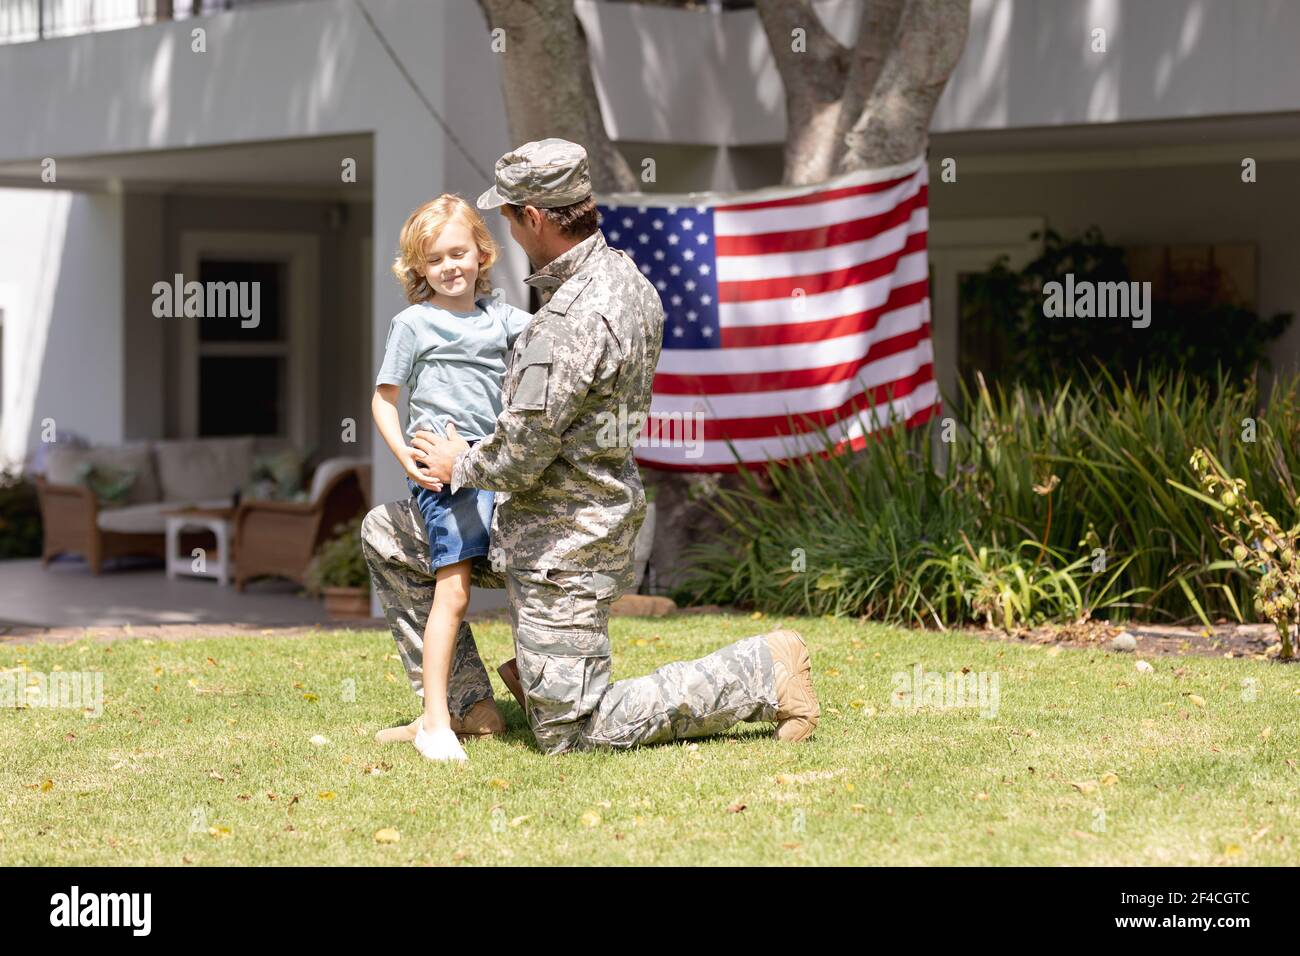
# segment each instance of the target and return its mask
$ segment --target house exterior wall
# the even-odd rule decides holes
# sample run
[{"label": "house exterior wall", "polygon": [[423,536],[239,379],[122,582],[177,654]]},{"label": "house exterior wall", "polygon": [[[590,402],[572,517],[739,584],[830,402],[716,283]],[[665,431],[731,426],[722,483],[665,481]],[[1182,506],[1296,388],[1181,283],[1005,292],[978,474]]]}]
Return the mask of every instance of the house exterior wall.
[{"label": "house exterior wall", "polygon": [[123,209],[120,195],[0,189],[0,290],[6,314],[3,332],[3,421],[0,425],[0,455],[15,462],[41,442],[44,423],[53,421],[55,435],[65,435],[70,430],[97,441],[120,442],[126,437],[123,390],[124,330],[120,320],[123,283]]},{"label": "house exterior wall", "polygon": [[[1296,37],[1300,37],[1300,4],[1278,0],[973,0],[968,43],[935,112],[933,132],[1140,121],[1221,115],[1294,111],[1300,101],[1300,59],[1295,56]],[[606,126],[617,140],[745,145],[783,142],[785,125],[781,85],[756,13],[751,9],[710,16],[635,4],[577,0],[576,6],[592,41],[592,61]],[[820,0],[815,6],[831,33],[847,43],[855,34],[861,7],[857,0]],[[1106,54],[1091,52],[1092,30],[1106,30]]]},{"label": "house exterior wall", "polygon": [[[168,149],[371,132],[373,138],[372,272],[370,354],[381,353],[389,318],[405,305],[398,284],[384,281],[396,237],[410,209],[443,190],[477,195],[494,160],[509,146],[496,60],[476,4],[367,0],[369,11],[415,80],[477,162],[470,165],[441,132],[349,0],[310,0],[240,10],[212,17],[0,48],[0,162]],[[96,211],[107,204],[118,211],[117,232],[107,247],[115,251],[119,270],[111,285],[94,284],[62,293],[103,302],[96,321],[117,330],[112,354],[118,357],[98,373],[113,396],[89,437],[104,443],[124,438],[122,396],[130,393],[132,409],[140,407],[147,389],[128,388],[120,355],[125,327],[157,357],[157,342],[133,319],[128,324],[122,292],[120,199],[89,198],[76,207]],[[372,437],[376,497],[392,497],[404,492],[400,472],[378,438]],[[515,301],[522,300],[523,255],[510,249],[496,275]],[[34,404],[46,407],[46,378],[74,367],[68,354],[41,355],[42,383]],[[31,243],[43,221],[36,215],[10,215],[8,206],[0,219],[18,223],[16,244]],[[142,205],[129,222],[134,234],[157,233],[156,220]],[[191,29],[206,29],[206,53],[191,52]],[[39,318],[26,310],[7,319],[6,326],[33,325]],[[145,416],[142,431],[157,430],[157,414]],[[48,188],[33,179],[34,195],[49,200]],[[132,270],[133,300],[141,276]],[[322,410],[335,399],[322,394]],[[165,345],[164,365],[174,357]]]},{"label": "house exterior wall", "polygon": [[[479,8],[470,1],[367,0],[367,8],[417,83],[473,157],[467,161],[433,121],[349,0],[307,0],[250,7],[211,17],[0,48],[0,163],[364,133],[372,136],[370,223],[322,246],[337,294],[322,311],[323,359],[318,386],[322,421],[333,423],[354,403],[352,387],[341,388],[358,292],[346,277],[356,261],[348,246],[370,236],[369,344],[372,361],[380,354],[389,318],[405,304],[386,272],[397,232],[411,207],[444,189],[474,196],[508,141],[498,70]],[[935,115],[936,148],[948,133],[1093,125],[1104,140],[1104,124],[1293,110],[1300,99],[1300,59],[1291,54],[1300,26],[1300,6],[1281,0],[1143,0],[974,0],[970,41]],[[97,442],[175,433],[175,342],[143,310],[159,259],[174,255],[178,221],[239,222],[256,229],[282,227],[251,206],[123,192],[70,194],[32,180],[30,191],[0,193],[0,241],[16,252],[0,263],[0,284],[19,305],[7,312],[4,391],[28,411],[12,424],[7,400],[3,452],[12,459],[32,437],[38,410],[78,411]],[[776,180],[785,130],[780,84],[753,10],[714,14],[580,0],[606,125],[630,161],[653,154],[660,176],[647,189],[749,188]],[[1094,173],[979,173],[954,190],[931,190],[936,239],[947,221],[1023,209],[1063,228],[1092,209],[1116,239],[1140,228],[1158,239],[1176,238],[1196,213],[1188,194],[1223,215],[1204,214],[1201,232],[1260,237],[1261,309],[1297,307],[1285,205],[1264,189],[1246,198],[1231,175],[1219,180],[1207,168],[1135,187],[1147,174],[1106,184]],[[821,0],[818,12],[840,38],[851,38],[861,9],[857,0]],[[378,498],[402,493],[401,475],[376,436],[371,436]],[[509,242],[496,279],[513,301],[524,303],[523,256]],[[94,329],[65,338],[58,316],[95,314]],[[87,337],[96,345],[94,367],[82,380],[76,340]],[[1106,29],[1108,54],[1090,52],[1091,30]],[[317,218],[319,213],[270,204],[296,222]],[[60,406],[54,396],[76,379],[78,401]],[[191,52],[191,30],[206,29],[207,52]],[[63,262],[52,293],[41,293],[53,261]],[[1289,357],[1300,343],[1293,329],[1282,349]],[[51,234],[63,243],[36,257]],[[500,240],[506,238],[495,216],[488,219]],[[1083,199],[1094,188],[1111,192]]]}]

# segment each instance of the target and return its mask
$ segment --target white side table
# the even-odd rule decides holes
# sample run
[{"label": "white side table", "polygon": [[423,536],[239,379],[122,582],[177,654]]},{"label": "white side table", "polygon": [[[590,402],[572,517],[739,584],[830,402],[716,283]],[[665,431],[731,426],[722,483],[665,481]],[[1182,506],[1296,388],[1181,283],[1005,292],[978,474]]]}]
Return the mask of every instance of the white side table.
[{"label": "white side table", "polygon": [[[168,578],[173,579],[179,574],[202,577],[216,578],[221,586],[228,586],[231,579],[231,544],[234,509],[226,508],[189,508],[166,514],[166,570]],[[208,530],[214,534],[217,544],[216,553],[205,555],[204,570],[196,570],[192,555],[180,553],[180,533],[187,528],[200,528]]]}]

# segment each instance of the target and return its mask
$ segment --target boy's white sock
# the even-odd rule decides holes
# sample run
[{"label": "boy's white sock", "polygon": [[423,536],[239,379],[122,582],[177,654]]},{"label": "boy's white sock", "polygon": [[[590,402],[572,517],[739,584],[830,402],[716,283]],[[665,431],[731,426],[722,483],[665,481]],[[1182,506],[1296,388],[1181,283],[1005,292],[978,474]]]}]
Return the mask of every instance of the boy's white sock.
[{"label": "boy's white sock", "polygon": [[447,726],[433,731],[426,730],[423,719],[419,719],[414,745],[423,756],[430,760],[467,762],[468,758],[455,733]]}]

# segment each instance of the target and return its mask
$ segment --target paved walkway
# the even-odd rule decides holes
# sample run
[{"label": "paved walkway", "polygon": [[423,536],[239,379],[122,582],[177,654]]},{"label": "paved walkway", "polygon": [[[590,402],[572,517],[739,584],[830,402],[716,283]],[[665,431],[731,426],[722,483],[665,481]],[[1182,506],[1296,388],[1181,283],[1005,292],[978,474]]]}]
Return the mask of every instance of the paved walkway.
[{"label": "paved walkway", "polygon": [[[330,621],[322,602],[304,594],[298,586],[286,581],[266,580],[251,582],[243,593],[219,585],[213,580],[185,577],[169,580],[159,565],[127,565],[123,563],[94,577],[85,563],[78,560],[56,560],[45,570],[36,559],[0,561],[0,636],[54,628],[142,626],[166,627],[213,624],[244,625],[251,628],[312,626]],[[477,617],[504,607],[504,591],[474,591],[470,612]],[[381,620],[352,626],[385,626]]]},{"label": "paved walkway", "polygon": [[243,594],[212,580],[185,577],[169,580],[159,566],[120,566],[92,576],[87,565],[79,560],[55,561],[45,570],[38,560],[13,560],[0,562],[0,627],[84,627],[110,625],[155,625],[212,623],[242,623],[258,625],[310,624],[329,620],[321,601],[297,594],[302,590],[289,582],[252,582]]}]

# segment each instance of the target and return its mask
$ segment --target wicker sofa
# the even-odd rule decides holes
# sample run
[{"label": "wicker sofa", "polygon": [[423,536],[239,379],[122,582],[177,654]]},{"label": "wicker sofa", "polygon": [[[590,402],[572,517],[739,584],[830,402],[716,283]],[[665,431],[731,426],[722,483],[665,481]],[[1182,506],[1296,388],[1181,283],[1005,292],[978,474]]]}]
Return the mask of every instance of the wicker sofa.
[{"label": "wicker sofa", "polygon": [[[152,442],[112,447],[52,449],[47,458],[45,474],[36,480],[44,529],[43,564],[60,554],[81,554],[97,575],[108,559],[138,555],[162,558],[165,554],[166,513],[186,507],[229,508],[236,492],[249,480],[256,453],[263,450],[252,436]],[[324,461],[317,468],[308,502],[243,501],[235,516],[235,561],[237,583],[259,574],[282,574],[300,581],[303,568],[286,560],[290,550],[297,560],[305,548],[313,548],[335,525],[363,509],[368,498],[368,469],[361,459],[337,459]],[[82,472],[87,464],[132,470],[136,475],[122,507],[103,507],[82,480]],[[243,560],[250,570],[245,574],[240,561],[240,528],[248,551]],[[292,515],[298,520],[278,523],[275,516]],[[275,535],[292,535],[292,542],[276,541]]]}]

